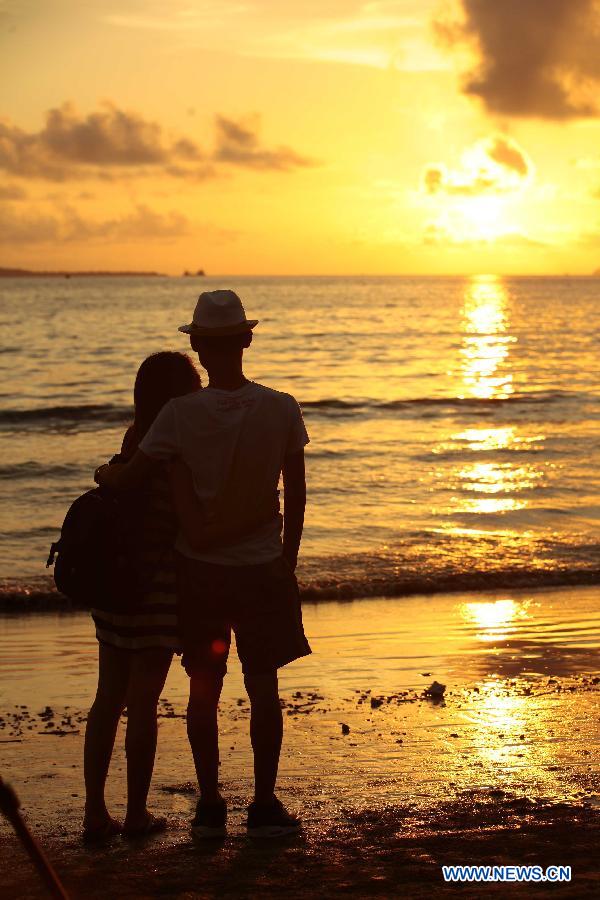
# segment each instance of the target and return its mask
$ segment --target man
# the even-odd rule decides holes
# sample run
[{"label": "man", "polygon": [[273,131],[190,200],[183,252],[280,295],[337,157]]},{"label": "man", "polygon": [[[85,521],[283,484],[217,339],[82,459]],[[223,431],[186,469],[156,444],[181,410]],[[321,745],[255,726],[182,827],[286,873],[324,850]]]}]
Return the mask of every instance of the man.
[{"label": "man", "polygon": [[[295,398],[247,380],[243,373],[243,351],[250,346],[257,320],[248,320],[240,299],[232,290],[217,290],[200,294],[191,325],[180,326],[209,376],[208,388],[167,402],[140,444],[136,455],[125,467],[102,467],[97,474],[99,483],[118,489],[133,487],[148,475],[156,461],[181,459],[191,471],[193,491],[212,541],[195,540],[190,528],[182,527],[176,546],[178,553],[178,600],[183,642],[183,664],[191,680],[187,727],[201,793],[191,831],[200,837],[225,835],[227,806],[218,789],[218,738],[217,711],[233,627],[251,706],[250,733],[254,756],[255,797],[248,810],[247,829],[252,836],[272,836],[296,832],[301,821],[287,812],[274,793],[283,729],[276,669],[311,652],[303,630],[295,571],[303,526],[305,501],[304,447],[309,441]],[[274,502],[281,473],[284,486],[283,539],[281,533],[281,517]]]}]

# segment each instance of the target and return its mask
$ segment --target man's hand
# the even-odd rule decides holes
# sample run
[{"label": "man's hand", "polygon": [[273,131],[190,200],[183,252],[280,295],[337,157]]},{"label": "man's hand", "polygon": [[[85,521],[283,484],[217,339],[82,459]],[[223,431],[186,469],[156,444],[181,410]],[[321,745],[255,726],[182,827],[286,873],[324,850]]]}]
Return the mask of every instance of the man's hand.
[{"label": "man's hand", "polygon": [[284,550],[283,554],[283,558],[289,567],[292,572],[295,572],[297,565],[297,555],[294,556],[288,553]]},{"label": "man's hand", "polygon": [[101,487],[116,491],[119,489],[119,482],[123,471],[126,467],[125,464],[117,463],[111,465],[106,464],[99,467],[94,474],[94,481]]}]

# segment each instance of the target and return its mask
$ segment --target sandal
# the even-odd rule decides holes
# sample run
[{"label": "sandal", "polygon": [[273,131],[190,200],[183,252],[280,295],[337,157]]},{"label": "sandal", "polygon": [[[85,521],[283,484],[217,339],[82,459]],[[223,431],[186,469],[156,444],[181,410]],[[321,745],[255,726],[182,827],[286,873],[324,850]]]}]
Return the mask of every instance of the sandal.
[{"label": "sandal", "polygon": [[82,835],[83,842],[87,844],[99,843],[108,840],[122,832],[123,827],[119,821],[110,818],[101,825],[92,827],[84,825]]},{"label": "sandal", "polygon": [[147,836],[159,833],[165,831],[168,826],[168,821],[165,817],[161,817],[148,813],[146,820],[143,825],[134,828],[126,826],[123,829],[123,836],[127,838],[135,838]]}]

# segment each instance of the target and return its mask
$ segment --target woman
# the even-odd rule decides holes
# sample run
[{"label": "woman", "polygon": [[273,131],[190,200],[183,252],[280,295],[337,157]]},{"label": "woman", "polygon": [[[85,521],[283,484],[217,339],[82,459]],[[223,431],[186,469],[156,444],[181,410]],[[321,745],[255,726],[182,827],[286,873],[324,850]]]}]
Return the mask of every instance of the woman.
[{"label": "woman", "polygon": [[[146,577],[142,595],[132,609],[117,613],[92,610],[99,647],[99,678],[96,696],[88,717],[85,739],[84,760],[86,798],[83,839],[91,841],[104,839],[122,830],[129,837],[163,830],[167,820],[152,815],[145,807],[155,759],[157,731],[157,705],[174,654],[179,648],[176,607],[175,574],[172,550],[177,530],[177,521],[172,503],[167,470],[159,467],[141,494],[139,554],[134,563]],[[188,355],[175,352],[161,352],[146,358],[137,373],[134,390],[135,419],[124,437],[121,453],[110,462],[126,462],[135,452],[140,441],[168,399],[201,389],[200,376]],[[109,815],[105,802],[104,789],[119,720],[126,706],[128,715],[125,745],[127,758],[127,811],[123,827]]]}]

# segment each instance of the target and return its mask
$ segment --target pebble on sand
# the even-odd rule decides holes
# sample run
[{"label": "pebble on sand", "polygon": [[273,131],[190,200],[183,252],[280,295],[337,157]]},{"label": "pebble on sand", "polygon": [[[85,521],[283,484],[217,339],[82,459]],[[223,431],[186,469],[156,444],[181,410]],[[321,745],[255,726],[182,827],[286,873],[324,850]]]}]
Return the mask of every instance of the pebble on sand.
[{"label": "pebble on sand", "polygon": [[436,681],[435,681],[424,691],[424,695],[430,697],[435,698],[439,698],[443,696],[447,686]]}]

